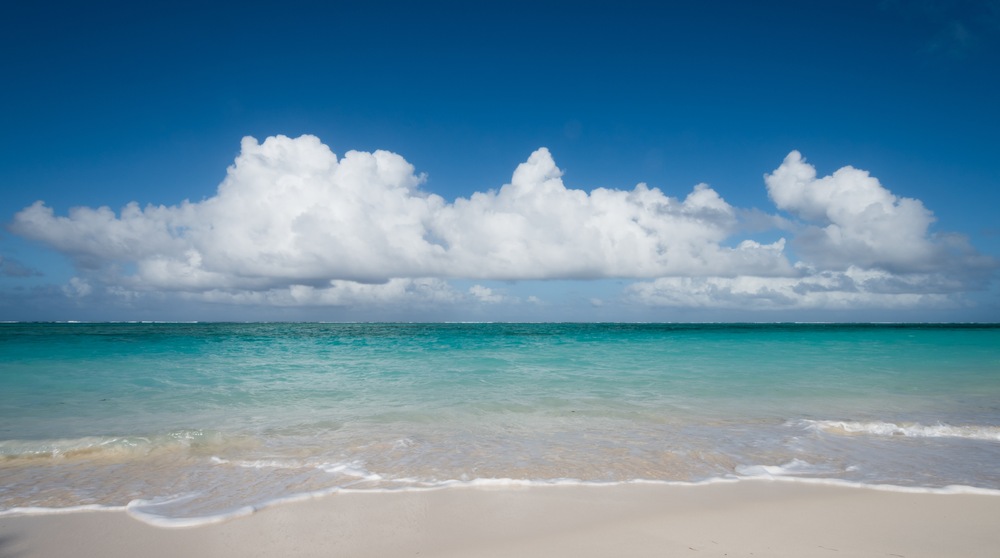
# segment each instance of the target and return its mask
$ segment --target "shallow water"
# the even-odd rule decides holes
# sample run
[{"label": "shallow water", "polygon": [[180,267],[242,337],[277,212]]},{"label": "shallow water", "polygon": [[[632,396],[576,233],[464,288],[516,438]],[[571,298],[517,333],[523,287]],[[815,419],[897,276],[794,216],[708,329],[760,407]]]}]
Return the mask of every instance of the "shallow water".
[{"label": "shallow water", "polygon": [[127,505],[138,516],[168,521],[205,520],[287,498],[342,489],[411,489],[493,479],[542,482],[700,481],[758,476],[832,480],[924,488],[958,485],[1000,491],[1000,327],[962,325],[361,324],[0,324],[0,509]]}]

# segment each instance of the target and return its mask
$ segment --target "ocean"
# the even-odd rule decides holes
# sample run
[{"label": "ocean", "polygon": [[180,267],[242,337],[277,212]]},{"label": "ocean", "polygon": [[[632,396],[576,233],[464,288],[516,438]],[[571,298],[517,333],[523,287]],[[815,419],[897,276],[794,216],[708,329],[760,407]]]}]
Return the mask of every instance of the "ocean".
[{"label": "ocean", "polygon": [[344,491],[422,490],[455,485],[514,486],[530,484],[701,483],[759,479],[872,485],[888,490],[1000,492],[1000,325],[825,324],[628,324],[14,323],[0,324],[0,514],[57,512],[82,509],[124,509],[136,518],[158,525],[195,525],[247,513],[273,503]]}]

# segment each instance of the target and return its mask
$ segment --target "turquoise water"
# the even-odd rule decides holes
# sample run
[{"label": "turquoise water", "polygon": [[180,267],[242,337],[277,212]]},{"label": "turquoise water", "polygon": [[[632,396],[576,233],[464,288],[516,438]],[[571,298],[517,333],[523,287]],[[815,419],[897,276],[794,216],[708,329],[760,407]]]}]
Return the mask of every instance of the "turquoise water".
[{"label": "turquoise water", "polygon": [[196,522],[239,512],[277,500],[349,488],[359,490],[414,489],[459,483],[676,481],[691,482],[760,476],[929,488],[957,485],[1000,491],[1000,327],[967,325],[389,324],[0,324],[0,511],[84,506],[127,507],[135,516],[155,522]]}]

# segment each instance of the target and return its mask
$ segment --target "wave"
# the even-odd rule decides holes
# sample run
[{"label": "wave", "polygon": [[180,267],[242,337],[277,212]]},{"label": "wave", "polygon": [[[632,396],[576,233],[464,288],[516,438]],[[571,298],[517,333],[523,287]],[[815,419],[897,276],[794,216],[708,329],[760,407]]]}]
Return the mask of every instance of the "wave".
[{"label": "wave", "polygon": [[905,493],[950,495],[965,494],[995,496],[1000,496],[1000,489],[984,488],[965,485],[949,485],[941,487],[934,487],[899,485],[880,483],[871,483],[819,476],[809,476],[824,468],[815,466],[797,459],[783,465],[773,466],[761,465],[738,467],[735,478],[742,481],[766,481],[789,482],[818,485],[825,485],[841,487]]},{"label": "wave", "polygon": [[16,507],[0,510],[0,517],[9,516],[34,515],[54,515],[87,512],[118,512],[126,510],[126,506],[115,506],[95,504],[85,504],[81,505],[62,507],[42,507],[36,506],[20,507]]},{"label": "wave", "polygon": [[809,467],[807,463],[794,462],[779,466],[748,466],[742,469],[743,473],[694,481],[673,481],[638,479],[622,481],[598,482],[569,479],[534,480],[507,478],[482,478],[467,480],[451,480],[394,487],[368,488],[363,489],[335,487],[309,492],[296,493],[252,504],[238,506],[210,514],[183,517],[163,513],[164,509],[197,497],[197,493],[148,500],[136,499],[123,506],[86,505],[61,508],[24,507],[0,510],[0,516],[43,515],[99,511],[124,512],[135,519],[152,526],[164,528],[188,528],[218,523],[246,516],[274,506],[306,501],[338,494],[367,494],[372,495],[405,492],[422,492],[459,489],[513,490],[530,488],[563,487],[589,487],[594,488],[636,485],[647,485],[689,487],[748,482],[787,482],[905,493],[948,495],[968,494],[1000,497],[1000,490],[960,485],[952,485],[936,488],[864,483],[830,478],[797,476],[795,473]]},{"label": "wave", "polygon": [[779,466],[765,465],[737,466],[734,471],[740,476],[748,478],[757,477],[802,476],[828,476],[851,471],[854,467],[849,467],[845,470],[839,470],[834,467],[826,465],[817,465],[798,459],[794,459],[789,462]]},{"label": "wave", "polygon": [[330,474],[359,479],[363,481],[380,481],[385,480],[380,474],[369,472],[361,461],[339,462],[313,462],[297,459],[277,459],[231,460],[212,455],[210,462],[217,465],[230,465],[242,468],[253,469],[318,469]]},{"label": "wave", "polygon": [[178,430],[172,432],[150,436],[93,436],[63,439],[21,440],[0,440],[0,459],[9,461],[20,460],[95,458],[126,459],[150,455],[161,451],[203,449],[207,450],[225,443],[222,435],[216,432],[200,430]]},{"label": "wave", "polygon": [[958,438],[988,441],[1000,441],[1000,426],[972,425],[952,425],[940,423],[933,425],[927,425],[902,422],[898,423],[877,421],[842,421],[820,420],[804,420],[805,425],[809,429],[839,435],[851,435],[896,436],[920,438]]}]

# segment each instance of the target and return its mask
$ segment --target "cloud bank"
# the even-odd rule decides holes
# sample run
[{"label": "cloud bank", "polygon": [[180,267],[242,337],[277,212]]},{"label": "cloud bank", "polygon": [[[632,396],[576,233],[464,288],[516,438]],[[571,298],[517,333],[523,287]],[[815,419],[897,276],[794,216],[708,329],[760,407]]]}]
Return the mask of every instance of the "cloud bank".
[{"label": "cloud bank", "polygon": [[424,179],[402,156],[393,153],[349,151],[340,159],[316,137],[243,139],[240,152],[214,196],[201,201],[141,207],[135,201],[121,209],[77,207],[60,217],[41,200],[17,213],[9,229],[72,257],[81,275],[65,291],[88,297],[98,288],[128,299],[153,293],[203,301],[281,306],[426,303],[430,304],[518,302],[479,284],[465,290],[454,288],[452,280],[491,281],[622,279],[633,281],[622,292],[623,301],[654,306],[769,308],[847,308],[858,305],[889,307],[954,303],[958,293],[985,286],[995,265],[959,236],[931,234],[932,214],[919,200],[897,197],[866,172],[848,166],[822,178],[796,151],[764,179],[769,194],[780,213],[765,217],[785,236],[767,244],[746,237],[748,211],[731,206],[713,189],[701,183],[680,199],[641,183],[630,190],[598,189],[588,192],[567,187],[548,149],[540,148],[518,166],[508,184],[450,202],[421,188]]}]

